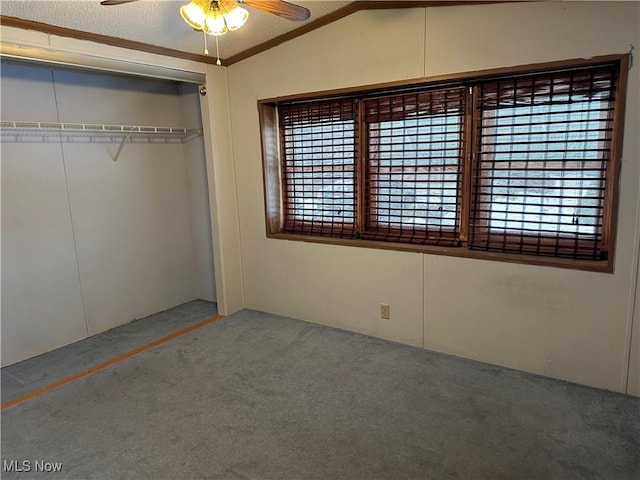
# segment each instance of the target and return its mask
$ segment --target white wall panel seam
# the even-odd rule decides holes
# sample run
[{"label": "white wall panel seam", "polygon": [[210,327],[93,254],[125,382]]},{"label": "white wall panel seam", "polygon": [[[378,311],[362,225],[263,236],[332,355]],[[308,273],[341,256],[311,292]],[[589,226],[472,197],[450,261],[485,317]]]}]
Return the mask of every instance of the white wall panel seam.
[{"label": "white wall panel seam", "polygon": [[422,285],[422,343],[421,341],[422,348],[426,348],[426,341],[425,337],[426,331],[426,322],[427,318],[426,309],[426,284],[425,280],[426,276],[426,255],[421,253],[422,267],[422,279],[421,277]]},{"label": "white wall panel seam", "polygon": [[[61,152],[62,163],[65,181],[65,185],[69,212],[75,259],[78,282],[86,336],[89,337],[89,329],[82,282],[76,236],[76,227],[74,219],[67,170],[66,165],[64,144],[61,137],[60,138],[59,144]],[[55,71],[51,69],[51,75],[57,121],[60,122],[60,111],[58,103],[58,97],[56,88]]]},{"label": "white wall panel seam", "polygon": [[[632,355],[633,328],[639,328],[638,322],[640,318],[635,318],[637,296],[640,271],[640,189],[638,192],[636,206],[636,218],[635,225],[633,261],[632,260],[631,277],[629,283],[629,297],[627,319],[626,337],[622,375],[621,382],[621,390],[628,394]],[[640,186],[640,173],[638,180]]]},{"label": "white wall panel seam", "polygon": [[422,43],[423,53],[422,57],[423,61],[423,72],[422,76],[426,78],[427,72],[427,38],[428,16],[428,8],[424,6],[423,34],[423,41]]}]

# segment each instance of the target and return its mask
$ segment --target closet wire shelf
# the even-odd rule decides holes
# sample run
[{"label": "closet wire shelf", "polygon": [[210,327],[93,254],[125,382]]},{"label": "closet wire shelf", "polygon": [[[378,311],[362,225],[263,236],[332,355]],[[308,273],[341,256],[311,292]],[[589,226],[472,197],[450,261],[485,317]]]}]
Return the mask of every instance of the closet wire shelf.
[{"label": "closet wire shelf", "polygon": [[164,140],[168,143],[183,143],[202,135],[202,129],[189,129],[180,127],[144,126],[79,123],[38,122],[24,121],[4,121],[0,122],[0,129],[3,136],[11,135],[17,137],[27,136],[34,137],[47,137],[54,133],[58,139],[59,135],[70,140],[74,138],[96,138],[113,139],[112,141],[122,141],[123,137],[134,141],[138,139],[150,141],[155,140]]},{"label": "closet wire shelf", "polygon": [[65,141],[71,143],[120,143],[116,154],[112,159],[115,166],[126,143],[184,143],[203,134],[202,129],[190,129],[179,127],[116,125],[81,123],[36,122],[23,121],[0,121],[0,131],[4,140],[9,141],[29,143],[41,143]]}]

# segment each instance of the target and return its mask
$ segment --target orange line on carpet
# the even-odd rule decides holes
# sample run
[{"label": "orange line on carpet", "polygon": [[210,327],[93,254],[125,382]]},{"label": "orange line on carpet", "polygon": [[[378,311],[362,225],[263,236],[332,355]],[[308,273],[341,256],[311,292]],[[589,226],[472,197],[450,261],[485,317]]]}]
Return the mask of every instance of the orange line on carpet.
[{"label": "orange line on carpet", "polygon": [[111,359],[65,378],[4,403],[0,406],[0,410],[3,410],[56,389],[74,381],[106,368],[171,340],[223,318],[221,315],[216,316],[200,322],[175,332],[125,353],[119,355]]}]

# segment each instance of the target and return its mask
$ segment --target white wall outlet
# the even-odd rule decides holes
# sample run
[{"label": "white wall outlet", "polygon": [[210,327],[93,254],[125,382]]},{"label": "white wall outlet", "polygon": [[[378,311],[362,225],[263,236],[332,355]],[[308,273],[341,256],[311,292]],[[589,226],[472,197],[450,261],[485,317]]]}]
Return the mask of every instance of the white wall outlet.
[{"label": "white wall outlet", "polygon": [[389,304],[381,303],[380,306],[380,317],[383,319],[390,319],[390,306]]}]

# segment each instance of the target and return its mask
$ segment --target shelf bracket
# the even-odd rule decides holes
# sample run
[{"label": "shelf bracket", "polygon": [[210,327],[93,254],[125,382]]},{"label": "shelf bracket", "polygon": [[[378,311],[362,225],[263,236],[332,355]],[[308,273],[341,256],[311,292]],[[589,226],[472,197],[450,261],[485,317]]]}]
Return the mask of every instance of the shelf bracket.
[{"label": "shelf bracket", "polygon": [[120,155],[123,149],[125,144],[129,139],[131,137],[131,133],[130,133],[122,140],[113,160],[113,166],[117,166],[117,162]]}]

